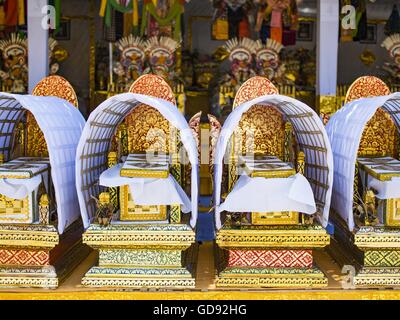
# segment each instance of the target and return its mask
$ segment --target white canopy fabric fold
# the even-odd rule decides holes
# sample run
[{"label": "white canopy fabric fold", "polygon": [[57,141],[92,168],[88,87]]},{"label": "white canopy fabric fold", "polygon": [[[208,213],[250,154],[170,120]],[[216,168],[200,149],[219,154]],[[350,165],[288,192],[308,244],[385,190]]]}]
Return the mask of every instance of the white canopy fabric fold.
[{"label": "white canopy fabric fold", "polygon": [[[316,204],[318,217],[324,227],[327,225],[328,221],[333,179],[333,160],[331,148],[329,142],[323,123],[317,114],[307,105],[295,99],[285,96],[275,94],[262,96],[242,104],[234,109],[225,121],[216,146],[214,183],[215,187],[214,194],[216,207],[220,206],[221,198],[221,190],[223,163],[224,156],[231,136],[238,125],[244,112],[248,111],[253,105],[260,105],[273,106],[280,112],[285,115],[288,120],[292,125],[299,147],[305,154],[306,165],[305,172],[305,176],[309,182],[313,191]],[[222,227],[220,214],[216,209],[216,219],[215,219],[217,230]]]},{"label": "white canopy fabric fold", "polygon": [[400,93],[396,93],[386,96],[359,99],[349,103],[344,106],[333,115],[326,126],[327,133],[331,143],[334,160],[334,180],[332,198],[332,207],[347,223],[350,230],[353,230],[355,226],[353,216],[353,203],[354,183],[355,167],[359,147],[364,129],[366,125],[380,107],[389,113],[399,130],[400,118]]},{"label": "white canopy fabric fold", "polygon": [[225,200],[215,211],[219,213],[223,211],[236,212],[301,212],[307,214],[314,214],[316,211],[314,196],[310,185],[305,177],[300,174],[297,174],[287,178],[278,178],[266,179],[262,177],[250,177],[246,175],[242,175],[238,180]]},{"label": "white canopy fabric fold", "polygon": [[191,211],[191,201],[182,188],[171,174],[166,178],[145,178],[123,177],[120,176],[120,171],[123,164],[118,164],[103,172],[100,176],[99,181],[100,185],[108,187],[118,187],[128,185],[135,204],[144,206],[153,205],[173,205],[180,204],[182,212],[187,213]]},{"label": "white canopy fabric fold", "polygon": [[191,216],[190,223],[192,227],[195,227],[197,219],[198,185],[198,155],[197,144],[187,123],[184,117],[179,111],[176,106],[165,100],[160,99],[140,94],[128,93],[124,93],[112,97],[100,104],[90,115],[82,134],[78,147],[76,157],[76,185],[82,217],[85,228],[89,227],[91,221],[94,216],[95,210],[95,204],[92,200],[92,196],[96,197],[100,194],[99,178],[102,172],[107,169],[107,158],[111,143],[111,140],[118,126],[131,111],[140,104],[146,104],[156,109],[176,128],[180,131],[180,137],[184,147],[188,154],[189,160],[192,165],[191,174]]},{"label": "white canopy fabric fold", "polygon": [[79,208],[75,184],[75,160],[76,150],[85,122],[83,117],[77,108],[65,100],[55,97],[49,97],[0,93],[0,148],[2,148],[6,161],[10,160],[13,140],[13,134],[26,109],[30,111],[33,115],[43,133],[47,144],[51,169],[51,175],[55,191],[55,195],[57,204],[58,224],[58,230],[61,235],[66,228],[79,218]]}]

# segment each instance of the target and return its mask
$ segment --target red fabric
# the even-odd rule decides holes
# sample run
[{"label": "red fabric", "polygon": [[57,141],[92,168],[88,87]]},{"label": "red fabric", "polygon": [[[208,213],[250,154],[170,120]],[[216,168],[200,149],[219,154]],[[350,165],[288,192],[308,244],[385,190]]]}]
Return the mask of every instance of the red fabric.
[{"label": "red fabric", "polygon": [[250,38],[251,36],[250,31],[250,27],[247,18],[244,18],[239,24],[239,37],[241,38],[245,37]]},{"label": "red fabric", "polygon": [[270,38],[280,43],[282,43],[283,28],[277,28],[271,27],[270,29],[271,34]]},{"label": "red fabric", "polygon": [[18,0],[6,0],[4,8],[5,14],[5,25],[8,26],[13,26],[17,25],[18,11]]}]

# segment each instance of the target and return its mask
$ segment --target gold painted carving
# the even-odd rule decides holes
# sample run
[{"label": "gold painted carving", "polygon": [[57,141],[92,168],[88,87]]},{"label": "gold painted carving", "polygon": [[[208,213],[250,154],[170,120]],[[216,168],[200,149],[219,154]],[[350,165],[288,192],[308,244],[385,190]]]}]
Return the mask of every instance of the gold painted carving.
[{"label": "gold painted carving", "polygon": [[[62,77],[54,75],[45,78],[40,81],[33,90],[32,95],[39,96],[53,96],[61,98],[69,102],[76,107],[78,107],[78,102],[76,94],[69,82]],[[27,135],[26,154],[27,156],[40,157],[48,157],[48,151],[46,142],[44,136],[35,119],[31,113],[27,111],[26,128]]]},{"label": "gold painted carving", "polygon": [[125,185],[125,186],[120,187],[120,202],[121,206],[120,211],[120,219],[123,221],[162,221],[167,219],[167,206],[163,205],[159,206],[155,205],[147,206],[143,206],[135,205],[129,190],[129,186]]}]

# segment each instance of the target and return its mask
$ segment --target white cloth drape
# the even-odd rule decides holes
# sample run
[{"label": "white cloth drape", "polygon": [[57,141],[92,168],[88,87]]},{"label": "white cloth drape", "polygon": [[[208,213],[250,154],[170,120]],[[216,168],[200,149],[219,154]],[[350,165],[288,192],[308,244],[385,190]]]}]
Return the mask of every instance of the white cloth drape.
[{"label": "white cloth drape", "polygon": [[0,179],[0,194],[1,194],[10,198],[17,199],[24,199],[39,186],[42,180],[42,175],[37,175],[33,177],[28,179],[13,179],[15,178],[10,179],[8,178]]},{"label": "white cloth drape", "polygon": [[218,212],[226,211],[233,212],[276,212],[295,211],[313,215],[316,211],[316,207],[313,192],[309,183],[305,177],[300,174],[297,174],[287,178],[273,178],[269,179],[261,177],[257,177],[253,178],[243,174],[238,180],[232,190],[228,195],[225,201],[217,209]]},{"label": "white cloth drape", "polygon": [[[5,97],[13,99],[17,102],[13,107],[15,111],[0,110],[0,119],[3,121],[9,117],[15,117],[15,112],[22,112],[26,109],[32,113],[40,128],[43,133],[47,144],[51,169],[51,175],[55,191],[55,195],[57,204],[58,224],[58,230],[60,234],[70,225],[79,218],[79,208],[75,184],[75,160],[76,150],[85,122],[83,117],[77,108],[65,100],[55,97],[48,97],[0,93],[0,98]],[[0,99],[0,107],[10,105],[10,100],[6,99]],[[5,139],[0,139],[1,148],[10,142]]]},{"label": "white cloth drape", "polygon": [[[353,207],[353,198],[355,167],[357,158],[357,154],[363,131],[367,123],[373,116],[379,107],[389,112],[395,111],[393,108],[400,105],[400,93],[395,93],[387,96],[359,99],[351,102],[345,105],[332,116],[326,127],[327,132],[332,148],[334,160],[334,178],[332,198],[332,207],[347,223],[350,230],[354,230]],[[391,112],[398,125],[400,118],[398,113]]]},{"label": "white cloth drape", "polygon": [[100,174],[99,184],[108,187],[119,187],[125,185],[129,185],[129,186],[133,200],[137,205],[171,205],[180,204],[182,205],[181,209],[185,214],[191,211],[191,202],[190,200],[182,188],[173,177],[171,174],[168,178],[142,178],[120,177],[120,171],[123,164],[118,164]]}]

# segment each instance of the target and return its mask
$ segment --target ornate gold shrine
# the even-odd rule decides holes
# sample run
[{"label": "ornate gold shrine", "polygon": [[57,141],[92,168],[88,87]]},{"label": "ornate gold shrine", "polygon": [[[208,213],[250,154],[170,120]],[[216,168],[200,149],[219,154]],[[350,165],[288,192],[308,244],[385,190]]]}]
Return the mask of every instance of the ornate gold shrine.
[{"label": "ornate gold shrine", "polygon": [[[152,287],[193,288],[195,284],[194,275],[195,269],[193,256],[196,252],[196,248],[193,244],[195,240],[195,233],[189,225],[186,218],[181,213],[180,205],[139,206],[134,203],[134,198],[127,185],[117,188],[107,188],[114,206],[119,212],[119,216],[110,224],[106,226],[91,224],[83,236],[83,242],[99,250],[99,264],[88,271],[82,280],[82,285],[90,287],[129,287],[133,288]],[[116,133],[108,160],[109,168],[120,162],[123,157],[134,154],[143,154],[148,151],[157,152],[168,155],[172,161],[169,165],[169,171],[178,183],[184,185],[184,167],[180,164],[178,151],[181,145],[178,130],[165,119],[158,110],[148,105],[140,104],[134,108],[119,127]],[[171,102],[176,107],[175,95],[165,80],[160,76],[148,74],[140,77],[130,87],[129,92],[151,96]],[[142,170],[147,172],[150,177],[153,172]]]},{"label": "ornate gold shrine", "polygon": [[[326,232],[318,223],[310,221],[303,214],[296,212],[253,212],[249,214],[226,212],[222,228],[217,232],[216,240],[217,248],[217,273],[216,286],[235,288],[240,287],[259,288],[310,287],[314,288],[327,286],[327,278],[315,265],[313,261],[313,250],[323,248],[329,244],[329,236]],[[228,176],[223,183],[228,192],[232,189],[237,180],[242,161],[241,157],[254,156],[254,161],[273,161],[281,163],[284,168],[289,163],[294,167],[287,170],[272,169],[267,171],[256,171],[248,172],[251,176],[264,177],[287,177],[298,172],[304,174],[305,161],[303,152],[299,151],[293,135],[292,127],[278,110],[271,106],[254,105],[243,115],[233,135],[230,152],[231,158],[227,168]],[[256,76],[246,81],[238,91],[234,101],[233,108],[245,102],[266,94],[277,94],[278,90],[268,79]]]},{"label": "ornate gold shrine", "polygon": [[[387,181],[400,174],[397,168],[399,139],[398,130],[389,114],[380,107],[366,125],[364,129],[359,147],[354,180],[354,208],[365,205],[368,210],[361,218],[355,208],[354,219],[356,223],[356,227],[353,233],[349,231],[347,226],[338,214],[333,214],[333,221],[335,225],[335,240],[331,251],[335,258],[343,264],[352,264],[359,270],[353,281],[356,287],[391,287],[400,285],[400,271],[399,248],[398,243],[400,239],[399,207],[400,199],[392,199],[380,200],[375,197],[374,190],[364,188],[366,180],[372,177],[381,181]],[[345,103],[364,97],[384,96],[390,94],[390,90],[382,80],[371,76],[366,76],[358,79],[351,85],[346,95]]]},{"label": "ornate gold shrine", "polygon": [[[32,114],[26,110],[26,119],[19,122],[15,130],[15,141],[11,154],[12,161],[4,162],[4,155],[1,154],[1,166],[2,177],[7,177],[10,173],[15,178],[22,178],[30,177],[47,172],[48,194],[42,181],[39,187],[24,199],[13,199],[0,195],[0,287],[27,287],[56,288],[59,284],[83,258],[87,256],[89,248],[82,245],[81,235],[83,230],[81,222],[75,222],[60,236],[56,228],[57,216],[54,192],[49,161],[48,154],[47,145],[42,132]],[[54,96],[64,99],[77,106],[77,99],[73,88],[64,78],[57,76],[49,76],[38,83],[33,91],[33,95],[42,96]],[[22,214],[25,218],[20,219]]]}]

